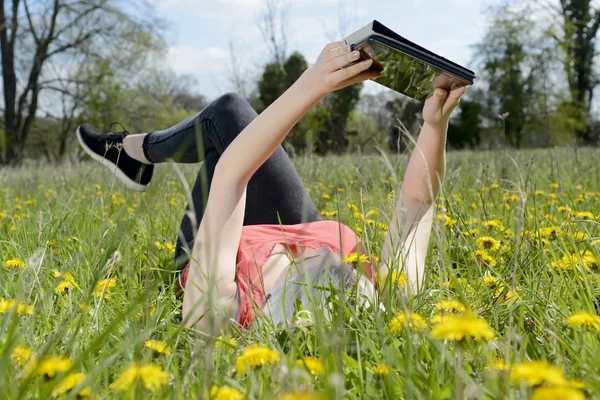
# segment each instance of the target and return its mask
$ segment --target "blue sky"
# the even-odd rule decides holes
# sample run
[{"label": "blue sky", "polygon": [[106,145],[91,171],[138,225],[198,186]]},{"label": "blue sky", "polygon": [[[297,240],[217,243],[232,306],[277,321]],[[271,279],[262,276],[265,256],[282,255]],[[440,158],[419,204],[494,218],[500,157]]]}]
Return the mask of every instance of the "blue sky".
[{"label": "blue sky", "polygon": [[[468,67],[472,54],[470,46],[480,40],[485,31],[487,20],[486,7],[498,1],[492,0],[288,0],[288,23],[289,51],[300,51],[310,63],[314,62],[325,44],[332,39],[341,39],[338,27],[339,16],[344,14],[348,26],[346,35],[376,19],[405,37],[443,56]],[[170,31],[166,37],[170,47],[168,62],[178,72],[187,73],[197,77],[198,85],[196,89],[210,100],[233,88],[229,80],[231,76],[229,42],[234,41],[236,57],[242,61],[244,72],[250,81],[254,81],[260,74],[260,66],[268,60],[267,51],[255,21],[263,0],[155,0],[161,15],[169,21]],[[365,90],[375,92],[386,89],[370,81]]]}]

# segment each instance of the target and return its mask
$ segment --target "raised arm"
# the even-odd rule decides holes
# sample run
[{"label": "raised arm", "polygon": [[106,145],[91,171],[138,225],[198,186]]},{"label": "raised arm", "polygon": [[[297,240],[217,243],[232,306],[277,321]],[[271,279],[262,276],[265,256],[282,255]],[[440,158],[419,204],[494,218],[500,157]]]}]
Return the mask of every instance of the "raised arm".
[{"label": "raised arm", "polygon": [[294,126],[318,101],[331,92],[361,81],[380,76],[379,72],[367,71],[371,63],[362,63],[340,69],[356,59],[344,42],[332,42],[326,46],[313,66],[306,70],[300,78],[279,98],[251,122],[229,145],[220,157],[215,170],[207,203],[194,245],[186,283],[183,305],[183,316],[187,326],[196,328],[204,332],[210,332],[216,328],[213,323],[221,311],[215,307],[219,303],[224,304],[223,310],[228,310],[234,302],[235,286],[234,280],[236,256],[239,245],[245,210],[246,189],[248,182],[255,172],[273,153]]},{"label": "raised arm", "polygon": [[416,292],[422,288],[425,262],[431,231],[433,212],[433,205],[445,176],[446,163],[445,150],[448,122],[451,114],[458,104],[466,90],[464,86],[449,93],[442,89],[438,89],[426,100],[423,111],[424,123],[414,150],[410,158],[403,182],[399,191],[398,200],[380,255],[380,273],[384,275],[393,268],[398,272],[402,271],[407,275],[409,290]]}]

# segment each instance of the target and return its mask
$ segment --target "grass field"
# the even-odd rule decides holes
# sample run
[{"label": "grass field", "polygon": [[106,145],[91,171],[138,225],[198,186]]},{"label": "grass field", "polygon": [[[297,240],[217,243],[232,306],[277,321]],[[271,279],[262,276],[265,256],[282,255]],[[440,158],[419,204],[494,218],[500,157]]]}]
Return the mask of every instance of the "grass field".
[{"label": "grass field", "polygon": [[[332,323],[324,323],[321,315],[302,316],[300,327],[293,335],[266,325],[244,332],[234,330],[219,338],[203,337],[181,328],[181,299],[173,287],[172,250],[186,200],[186,185],[193,182],[198,166],[186,166],[182,171],[187,180],[183,183],[173,165],[161,165],[147,194],[131,193],[95,162],[56,168],[27,166],[17,170],[0,170],[0,398],[154,398],[270,399],[363,398],[583,399],[600,397],[600,268],[600,173],[599,150],[564,149],[516,152],[449,153],[447,179],[437,204],[424,291],[411,298],[384,289],[381,298],[386,311],[378,308],[336,307]],[[369,253],[378,256],[408,157],[347,156],[293,159],[324,219],[338,219],[360,233]],[[403,283],[402,275],[395,275],[395,286]],[[387,277],[384,288],[389,288],[393,277]]]}]

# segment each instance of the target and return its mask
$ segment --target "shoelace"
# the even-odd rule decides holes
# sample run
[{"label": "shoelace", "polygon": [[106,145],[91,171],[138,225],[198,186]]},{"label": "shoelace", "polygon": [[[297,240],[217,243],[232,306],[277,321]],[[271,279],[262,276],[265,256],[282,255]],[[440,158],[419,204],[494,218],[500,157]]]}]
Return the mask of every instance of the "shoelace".
[{"label": "shoelace", "polygon": [[[110,133],[117,135],[121,137],[127,136],[129,133],[121,123],[117,122],[114,122],[110,124],[109,129]],[[123,145],[122,141],[120,142],[114,141],[116,142],[114,142],[107,140],[105,143],[105,151],[107,151],[111,148],[115,148],[120,151],[123,149]],[[114,131],[112,127],[116,125],[119,126],[123,129],[120,131]]]}]

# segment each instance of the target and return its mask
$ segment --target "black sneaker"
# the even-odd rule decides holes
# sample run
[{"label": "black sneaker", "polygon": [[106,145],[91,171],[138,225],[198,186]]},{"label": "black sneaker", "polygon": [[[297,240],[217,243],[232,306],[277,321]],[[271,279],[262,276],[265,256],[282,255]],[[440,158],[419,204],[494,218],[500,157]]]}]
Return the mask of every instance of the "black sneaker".
[{"label": "black sneaker", "polygon": [[119,123],[111,123],[110,133],[104,133],[98,129],[88,124],[81,125],[77,130],[77,137],[81,145],[88,155],[105,166],[112,172],[129,188],[133,190],[142,192],[147,190],[147,186],[152,177],[154,166],[142,163],[130,157],[123,149],[123,139],[129,132],[124,129],[120,132],[113,132],[112,126]]}]

